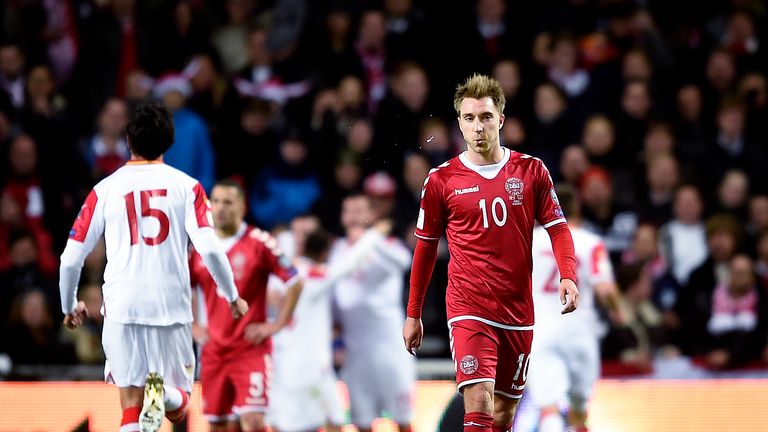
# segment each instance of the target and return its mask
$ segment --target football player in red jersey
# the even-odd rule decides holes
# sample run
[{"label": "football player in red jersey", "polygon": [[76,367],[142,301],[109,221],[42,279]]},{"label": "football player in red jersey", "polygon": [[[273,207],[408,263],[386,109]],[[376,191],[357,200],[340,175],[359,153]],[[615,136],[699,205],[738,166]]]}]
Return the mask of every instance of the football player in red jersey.
[{"label": "football player in red jersey", "polygon": [[[206,329],[196,328],[194,333],[198,342],[204,341],[201,362],[201,379],[203,391],[203,411],[213,431],[240,430],[247,432],[266,432],[264,416],[268,406],[272,364],[271,355],[272,349],[271,336],[289,323],[300,294],[303,283],[295,268],[282,253],[276,239],[269,234],[244,222],[246,209],[244,192],[240,185],[230,180],[221,180],[212,188],[211,203],[216,233],[225,249],[235,277],[235,283],[241,296],[250,306],[247,314],[236,323],[227,312],[226,304],[216,296],[217,287],[197,252],[190,257],[190,268],[193,285],[199,285],[204,295],[208,324]],[[270,275],[277,276],[287,287],[285,299],[274,322],[266,322],[266,303],[267,283]]]},{"label": "football player in red jersey", "polygon": [[575,311],[580,297],[576,286],[575,257],[573,241],[547,169],[539,159],[500,146],[500,130],[503,126],[505,98],[500,84],[490,77],[475,74],[457,88],[454,99],[459,125],[467,145],[466,151],[435,168],[425,180],[415,234],[418,238],[412,265],[409,300],[403,336],[407,351],[414,353],[422,343],[423,327],[420,318],[426,288],[435,264],[438,240],[445,233],[450,252],[446,306],[457,384],[465,399],[464,430],[474,432],[509,431],[526,382],[534,321],[531,285],[532,263],[532,233],[536,222],[547,229],[560,272],[559,296],[565,313]]}]

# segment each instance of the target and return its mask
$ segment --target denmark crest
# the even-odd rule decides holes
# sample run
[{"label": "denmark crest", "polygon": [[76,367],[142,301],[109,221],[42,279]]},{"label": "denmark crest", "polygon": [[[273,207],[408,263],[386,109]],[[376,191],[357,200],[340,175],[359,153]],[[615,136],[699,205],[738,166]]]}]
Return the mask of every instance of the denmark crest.
[{"label": "denmark crest", "polygon": [[522,205],[523,196],[524,188],[524,184],[522,180],[515,177],[511,177],[506,180],[505,185],[505,191],[509,194],[509,198],[512,202],[512,205]]},{"label": "denmark crest", "polygon": [[479,364],[477,358],[471,355],[464,355],[460,361],[459,367],[462,373],[468,375],[473,373],[477,371]]}]

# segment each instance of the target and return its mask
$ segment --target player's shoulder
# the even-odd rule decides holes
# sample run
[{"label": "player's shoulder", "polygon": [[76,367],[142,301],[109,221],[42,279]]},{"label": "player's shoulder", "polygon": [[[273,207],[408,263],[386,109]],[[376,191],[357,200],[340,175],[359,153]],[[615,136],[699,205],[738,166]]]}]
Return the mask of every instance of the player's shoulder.
[{"label": "player's shoulder", "polygon": [[240,241],[241,243],[245,242],[249,243],[248,247],[261,248],[265,248],[271,251],[275,256],[282,256],[283,254],[280,244],[276,237],[268,231],[252,225],[246,225],[246,228]]},{"label": "player's shoulder", "polygon": [[543,161],[539,158],[525,153],[510,150],[510,155],[509,159],[507,163],[509,164],[526,166],[530,169],[535,168],[542,168],[547,170],[547,168]]},{"label": "player's shoulder", "polygon": [[593,246],[602,243],[602,238],[597,234],[581,226],[570,226],[570,231],[575,244],[579,244]]}]

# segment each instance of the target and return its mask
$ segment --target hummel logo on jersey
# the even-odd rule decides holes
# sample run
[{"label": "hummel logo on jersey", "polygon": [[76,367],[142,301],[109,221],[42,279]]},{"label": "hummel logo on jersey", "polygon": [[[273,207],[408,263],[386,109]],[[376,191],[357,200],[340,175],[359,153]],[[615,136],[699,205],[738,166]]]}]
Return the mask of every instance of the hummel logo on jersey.
[{"label": "hummel logo on jersey", "polygon": [[471,426],[478,427],[484,427],[481,424],[470,421],[468,422],[463,423],[463,426],[468,427],[466,426],[473,427]]},{"label": "hummel logo on jersey", "polygon": [[455,189],[455,195],[460,195],[470,193],[479,192],[479,185],[475,185],[474,187],[465,188],[461,189]]}]

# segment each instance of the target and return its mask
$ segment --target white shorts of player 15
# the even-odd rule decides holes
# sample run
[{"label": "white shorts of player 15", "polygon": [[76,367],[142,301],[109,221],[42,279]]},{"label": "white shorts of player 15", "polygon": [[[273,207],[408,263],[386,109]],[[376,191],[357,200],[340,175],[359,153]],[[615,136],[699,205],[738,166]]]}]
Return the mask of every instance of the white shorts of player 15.
[{"label": "white shorts of player 15", "polygon": [[102,342],[106,358],[105,367],[105,381],[115,384],[119,387],[135,386],[143,388],[148,372],[158,372],[163,378],[166,386],[176,387],[191,393],[194,375],[195,359],[192,343],[191,324],[178,324],[167,326],[156,326],[118,323],[105,319],[102,336]]}]

